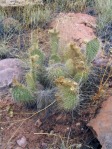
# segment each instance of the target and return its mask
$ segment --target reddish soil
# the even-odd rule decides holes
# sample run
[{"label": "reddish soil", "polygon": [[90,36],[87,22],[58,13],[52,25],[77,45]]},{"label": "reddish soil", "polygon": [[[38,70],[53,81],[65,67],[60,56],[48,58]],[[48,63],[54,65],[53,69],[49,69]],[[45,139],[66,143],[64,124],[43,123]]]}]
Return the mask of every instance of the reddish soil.
[{"label": "reddish soil", "polygon": [[[82,110],[78,109],[77,112],[74,112],[74,118],[71,113],[62,112],[58,111],[49,117],[46,121],[42,122],[42,120],[45,114],[45,112],[41,112],[41,115],[37,114],[37,111],[25,109],[25,107],[21,105],[10,102],[10,100],[5,100],[7,101],[1,101],[0,104],[0,116],[1,141],[2,143],[0,144],[1,149],[16,149],[17,145],[17,140],[21,138],[23,135],[26,138],[28,143],[25,149],[45,149],[49,148],[54,149],[60,149],[63,142],[62,143],[61,138],[64,142],[67,148],[71,145],[76,144],[81,144],[86,145],[86,141],[90,141],[94,140],[92,133],[86,125],[89,121],[90,119],[94,117],[96,109],[96,105],[93,106],[88,104],[85,109]],[[44,133],[48,133],[48,135],[46,134]],[[76,145],[75,147],[72,148],[76,148]],[[12,110],[12,115],[11,113]],[[68,139],[68,144],[67,142]]]}]

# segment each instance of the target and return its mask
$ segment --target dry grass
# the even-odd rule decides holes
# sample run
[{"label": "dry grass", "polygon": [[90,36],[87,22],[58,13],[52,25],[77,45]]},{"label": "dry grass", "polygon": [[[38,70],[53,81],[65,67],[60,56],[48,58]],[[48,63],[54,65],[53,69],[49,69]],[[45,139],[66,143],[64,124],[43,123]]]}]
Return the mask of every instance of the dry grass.
[{"label": "dry grass", "polygon": [[48,0],[47,3],[53,5],[50,7],[52,7],[54,11],[58,12],[63,11],[67,12],[70,11],[80,12],[84,10],[85,9],[88,2],[88,0],[68,0],[70,1],[66,0],[57,0],[59,1],[55,0],[51,3],[51,0]]},{"label": "dry grass", "polygon": [[104,0],[95,0],[95,8],[98,14],[98,29],[102,29],[106,24],[112,21],[112,1],[110,0],[106,0],[104,3]]}]

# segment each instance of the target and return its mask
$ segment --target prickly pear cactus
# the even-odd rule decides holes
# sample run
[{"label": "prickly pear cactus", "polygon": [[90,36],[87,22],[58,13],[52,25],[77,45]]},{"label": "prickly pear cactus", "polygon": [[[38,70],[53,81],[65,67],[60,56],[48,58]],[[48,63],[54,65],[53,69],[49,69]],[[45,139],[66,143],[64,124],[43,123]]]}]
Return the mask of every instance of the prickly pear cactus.
[{"label": "prickly pear cactus", "polygon": [[65,65],[60,63],[58,63],[50,65],[47,69],[47,74],[48,78],[52,81],[56,81],[54,80],[58,78],[61,76],[67,76],[67,73]]},{"label": "prickly pear cactus", "polygon": [[36,85],[34,77],[31,72],[30,72],[26,74],[26,78],[27,88],[32,91],[35,91],[36,87]]},{"label": "prickly pear cactus", "polygon": [[41,63],[42,65],[45,59],[45,56],[43,52],[41,50],[40,48],[39,50],[38,43],[34,43],[29,49],[29,56],[33,56],[38,55],[39,57],[37,61],[37,63],[41,65]]},{"label": "prickly pear cactus", "polygon": [[39,56],[35,54],[34,56],[30,56],[29,58],[30,64],[30,69],[28,73],[27,73],[25,77],[26,85],[24,85],[20,83],[14,78],[13,81],[13,85],[12,92],[13,98],[17,101],[22,103],[25,104],[25,105],[31,103],[29,102],[33,103],[35,102],[34,99],[35,99],[34,96],[35,91],[37,86],[36,87],[37,83],[37,62],[39,58]]},{"label": "prickly pear cactus", "polygon": [[[75,109],[80,103],[80,99],[79,96],[81,92],[81,84],[86,83],[83,81],[87,81],[90,72],[91,66],[91,62],[94,58],[96,55],[99,48],[99,43],[97,39],[95,39],[87,43],[86,52],[85,56],[82,52],[80,48],[75,44],[69,44],[67,48],[63,53],[62,55],[59,55],[58,50],[58,45],[59,40],[58,33],[56,30],[52,30],[48,32],[50,33],[50,34],[51,54],[48,59],[47,64],[48,65],[44,65],[45,56],[44,53],[40,50],[38,46],[38,42],[35,41],[29,49],[29,59],[30,69],[26,75],[25,81],[26,81],[25,85],[22,84],[16,81],[12,84],[14,85],[12,91],[13,96],[15,100],[26,104],[30,103],[30,102],[34,104],[38,103],[37,107],[38,107],[39,110],[41,107],[45,107],[48,103],[49,104],[56,99],[57,104],[59,108],[63,110],[68,111]],[[38,85],[40,82],[43,86],[43,90],[38,90]]]},{"label": "prickly pear cactus", "polygon": [[61,62],[61,58],[56,54],[57,55],[51,55],[50,57],[49,64],[52,64],[55,63],[53,64]]},{"label": "prickly pear cactus", "polygon": [[34,99],[32,94],[28,89],[28,88],[24,86],[24,85],[20,83],[15,79],[13,81],[13,86],[12,91],[13,99],[17,101],[18,102],[20,102],[24,104],[28,103],[33,102],[33,98]]},{"label": "prickly pear cactus", "polygon": [[100,44],[97,38],[95,39],[94,39],[88,42],[86,46],[86,53],[87,63],[89,66],[91,62],[92,62],[96,55],[100,47]]},{"label": "prickly pear cactus", "polygon": [[77,83],[70,79],[69,78],[59,77],[55,82],[58,89],[57,93],[56,94],[56,99],[58,104],[60,108],[66,111],[72,110],[77,107],[77,106],[79,103],[78,92],[79,88],[78,83]]},{"label": "prickly pear cactus", "polygon": [[59,45],[59,35],[58,37],[59,33],[56,29],[51,29],[53,30],[49,30],[50,38],[51,54],[54,55],[56,55],[58,53]]},{"label": "prickly pear cactus", "polygon": [[74,63],[72,59],[68,59],[65,63],[65,65],[69,73],[69,74],[73,76],[76,72],[74,65]]}]

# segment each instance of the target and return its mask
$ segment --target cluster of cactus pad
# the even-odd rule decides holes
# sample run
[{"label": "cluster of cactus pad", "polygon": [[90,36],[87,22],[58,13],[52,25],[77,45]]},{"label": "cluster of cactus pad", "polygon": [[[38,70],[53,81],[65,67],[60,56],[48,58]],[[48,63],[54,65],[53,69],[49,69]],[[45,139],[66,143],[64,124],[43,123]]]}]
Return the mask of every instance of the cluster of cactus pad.
[{"label": "cluster of cactus pad", "polygon": [[[64,50],[62,55],[59,54],[59,33],[54,29],[49,31],[51,48],[51,55],[49,56],[49,60],[46,66],[45,63],[45,59],[46,59],[44,54],[39,48],[37,43],[35,42],[29,50],[29,56],[28,60],[29,64],[29,70],[26,75],[25,79],[26,83],[24,85],[20,83],[15,79],[13,84],[12,93],[14,99],[18,101],[22,102],[26,104],[28,103],[32,104],[33,103],[37,104],[36,106],[40,108],[45,108],[39,105],[45,105],[49,104],[55,100],[58,106],[57,107],[59,108],[67,111],[75,109],[80,103],[80,85],[82,81],[86,81],[91,70],[91,63],[94,58],[96,55],[99,49],[99,41],[96,39],[91,40],[93,41],[88,42],[86,48],[86,52],[82,53],[80,48],[74,43],[69,44],[67,48]],[[42,81],[40,81],[40,76],[47,80],[48,84],[47,89],[46,87]],[[43,88],[42,90],[38,90],[38,84],[42,83],[41,84]]]}]

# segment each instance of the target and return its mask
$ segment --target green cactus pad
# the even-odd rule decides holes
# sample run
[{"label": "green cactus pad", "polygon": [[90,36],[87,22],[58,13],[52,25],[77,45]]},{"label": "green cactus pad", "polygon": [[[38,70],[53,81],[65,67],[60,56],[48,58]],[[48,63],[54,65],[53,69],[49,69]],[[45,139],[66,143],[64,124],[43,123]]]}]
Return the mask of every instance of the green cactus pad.
[{"label": "green cactus pad", "polygon": [[70,75],[73,75],[75,73],[75,69],[73,60],[72,59],[68,59],[65,64],[66,67]]},{"label": "green cactus pad", "polygon": [[87,64],[90,64],[92,62],[96,55],[100,47],[100,44],[97,38],[96,38],[92,40],[87,43],[86,48],[86,54],[87,60]]},{"label": "green cactus pad", "polygon": [[74,78],[74,80],[78,83],[81,81],[86,81],[88,77],[88,72],[77,72]]},{"label": "green cactus pad", "polygon": [[36,47],[35,43],[29,50],[30,56],[33,56],[38,55],[39,57],[37,61],[38,64],[42,64],[44,62],[45,56],[42,50],[39,49],[37,45]]},{"label": "green cactus pad", "polygon": [[58,90],[56,94],[56,96],[57,102],[60,108],[66,111],[72,110],[77,107],[78,103],[79,103],[78,94],[78,84],[72,80],[68,78],[61,77],[57,79],[56,80],[55,82]]},{"label": "green cactus pad", "polygon": [[26,74],[26,81],[28,89],[34,91],[36,89],[36,85],[35,78],[34,79],[32,72],[31,74],[30,72]]},{"label": "green cactus pad", "polygon": [[47,69],[47,74],[48,78],[52,80],[52,81],[60,77],[61,76],[66,76],[67,74],[67,73],[66,69],[64,65],[60,63],[56,63],[58,64],[53,64],[49,67]]},{"label": "green cactus pad", "polygon": [[20,103],[26,104],[32,102],[33,102],[34,99],[31,93],[25,86],[21,85],[22,86],[16,86],[12,88],[12,93],[14,100],[18,101],[16,102],[22,102]]},{"label": "green cactus pad", "polygon": [[58,55],[51,55],[50,60],[51,61],[54,63],[58,63],[62,60],[61,59]]},{"label": "green cactus pad", "polygon": [[61,88],[63,89],[59,89],[57,95],[56,93],[57,99],[57,101],[60,108],[66,111],[68,111],[72,110],[77,107],[77,106],[79,102],[77,94],[76,94],[73,92],[69,90],[71,89],[67,88]]}]

